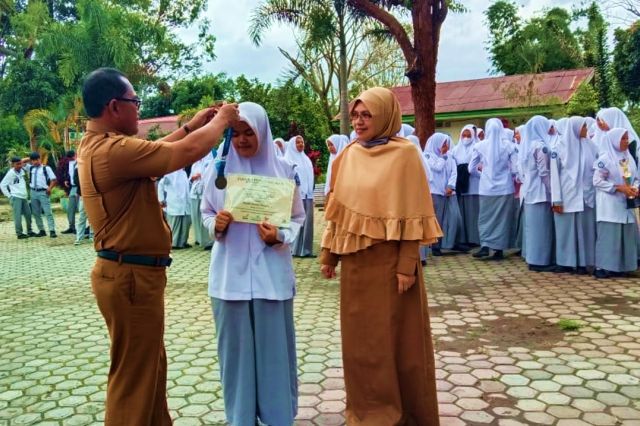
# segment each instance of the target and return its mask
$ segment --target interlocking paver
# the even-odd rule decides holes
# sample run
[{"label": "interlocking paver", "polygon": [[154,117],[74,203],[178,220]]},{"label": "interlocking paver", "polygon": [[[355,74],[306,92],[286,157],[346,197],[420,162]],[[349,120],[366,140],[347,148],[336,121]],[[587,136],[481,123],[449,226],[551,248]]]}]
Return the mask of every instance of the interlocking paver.
[{"label": "interlocking paver", "polygon": [[[587,276],[529,273],[521,260],[511,256],[499,263],[473,260],[467,255],[430,258],[425,273],[436,352],[438,394],[442,426],[475,424],[514,425],[640,425],[640,280],[636,277],[599,281]],[[51,426],[102,424],[109,358],[107,332],[92,295],[88,279],[94,256],[91,245],[72,246],[71,237],[14,240],[12,223],[0,222],[0,290],[4,296],[0,321],[0,423]],[[176,425],[223,425],[224,413],[211,308],[206,289],[210,253],[194,249],[175,252],[166,293],[166,344],[169,363],[168,380],[169,405]],[[295,307],[300,393],[297,425],[343,425],[345,397],[339,329],[339,282],[321,280],[317,261],[297,258],[294,265],[299,280]],[[554,325],[561,319],[577,319],[585,325],[579,330],[567,334]],[[322,214],[317,212],[317,233],[322,230]],[[65,220],[58,214],[59,227]]]}]

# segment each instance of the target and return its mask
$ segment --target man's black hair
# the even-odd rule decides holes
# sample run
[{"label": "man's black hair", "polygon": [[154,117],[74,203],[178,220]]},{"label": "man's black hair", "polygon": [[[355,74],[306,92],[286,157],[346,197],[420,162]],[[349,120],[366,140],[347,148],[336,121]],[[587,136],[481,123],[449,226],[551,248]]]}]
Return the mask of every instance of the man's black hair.
[{"label": "man's black hair", "polygon": [[11,163],[18,163],[22,161],[22,159],[21,158],[17,156],[13,156],[11,159]]},{"label": "man's black hair", "polygon": [[75,155],[75,151],[73,150],[69,150],[68,152],[67,150],[66,157],[72,159]]},{"label": "man's black hair", "polygon": [[90,73],[85,79],[83,86],[82,93],[85,110],[87,114],[90,118],[96,118],[101,116],[106,105],[114,98],[122,97],[126,92],[128,88],[125,82],[126,76],[118,70],[111,68],[99,68]]},{"label": "man's black hair", "polygon": [[40,154],[37,152],[31,152],[29,156],[30,159],[32,160],[36,160],[40,159]]}]

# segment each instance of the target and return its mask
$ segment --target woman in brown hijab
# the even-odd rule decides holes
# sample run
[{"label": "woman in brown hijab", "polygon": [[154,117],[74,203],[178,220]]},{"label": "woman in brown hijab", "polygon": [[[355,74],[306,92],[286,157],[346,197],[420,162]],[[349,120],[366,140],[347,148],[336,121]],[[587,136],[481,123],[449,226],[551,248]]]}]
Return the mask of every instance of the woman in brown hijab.
[{"label": "woman in brown hijab", "polygon": [[385,426],[400,425],[431,426],[439,424],[435,382],[434,355],[418,246],[434,243],[442,234],[433,210],[430,193],[420,154],[408,140],[395,136],[401,128],[401,115],[398,101],[390,90],[375,87],[364,92],[351,104],[350,115],[357,137],[334,162],[326,210],[327,227],[322,240],[321,262],[323,275],[327,278],[335,278],[335,268],[341,260],[341,326],[344,372],[347,397],[346,418],[348,425]]}]

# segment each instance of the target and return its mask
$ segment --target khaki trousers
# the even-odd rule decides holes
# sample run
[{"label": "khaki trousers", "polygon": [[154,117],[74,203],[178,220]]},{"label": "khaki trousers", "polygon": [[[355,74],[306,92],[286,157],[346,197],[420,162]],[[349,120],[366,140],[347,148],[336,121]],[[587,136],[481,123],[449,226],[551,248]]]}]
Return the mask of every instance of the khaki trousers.
[{"label": "khaki trousers", "polygon": [[172,424],[166,398],[166,379],[167,363],[163,340],[164,324],[164,293],[166,285],[166,272],[164,267],[153,267],[125,264],[98,258],[91,274],[92,286],[98,305],[108,327],[111,343],[111,364],[108,379],[105,426],[163,426]]}]

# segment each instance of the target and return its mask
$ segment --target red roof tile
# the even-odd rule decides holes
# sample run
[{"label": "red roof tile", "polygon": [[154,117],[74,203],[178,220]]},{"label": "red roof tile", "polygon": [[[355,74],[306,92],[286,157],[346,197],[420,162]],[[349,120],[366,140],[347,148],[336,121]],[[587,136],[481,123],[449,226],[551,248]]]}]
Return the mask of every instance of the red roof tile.
[{"label": "red roof tile", "polygon": [[[452,113],[456,112],[525,107],[530,106],[565,103],[569,101],[580,84],[591,79],[595,73],[593,68],[558,71],[536,74],[506,76],[473,80],[438,83],[436,90],[436,113]],[[411,96],[410,86],[402,86],[391,89],[398,97],[403,115],[414,115],[414,108]],[[528,86],[533,86],[529,91]]]},{"label": "red roof tile", "polygon": [[178,122],[179,118],[178,114],[173,116],[169,116],[152,118],[148,119],[138,120],[138,132],[137,136],[141,138],[147,138],[149,131],[154,127],[158,126],[158,132],[160,133],[167,134],[172,132],[178,128]]}]

